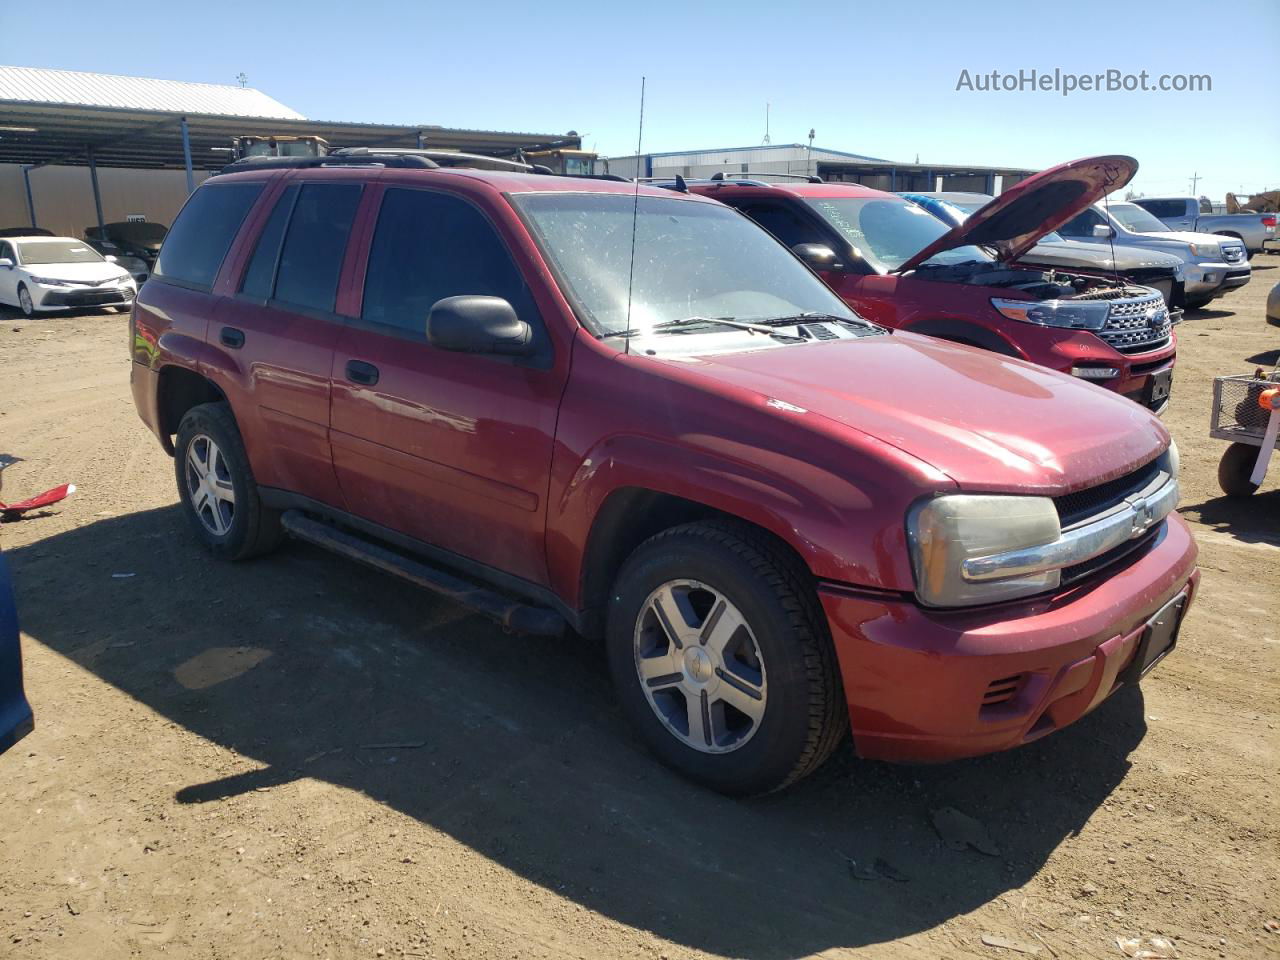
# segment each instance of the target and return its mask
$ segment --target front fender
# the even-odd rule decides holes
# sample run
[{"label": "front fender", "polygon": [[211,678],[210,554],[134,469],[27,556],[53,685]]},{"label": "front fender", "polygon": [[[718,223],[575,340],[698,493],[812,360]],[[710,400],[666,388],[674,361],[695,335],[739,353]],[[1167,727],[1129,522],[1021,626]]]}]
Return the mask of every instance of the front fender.
[{"label": "front fender", "polygon": [[[553,474],[564,478],[548,507],[547,550],[552,589],[573,609],[583,609],[589,546],[597,523],[610,499],[621,493],[639,491],[676,497],[736,517],[770,532],[790,546],[817,578],[903,592],[913,589],[904,529],[905,503],[898,505],[885,475],[874,468],[861,473],[838,474],[807,461],[750,444],[737,449],[722,438],[681,438],[682,443],[644,436],[615,434],[594,445],[569,468],[563,461]],[[688,445],[690,440],[714,443],[720,450]],[[886,444],[886,455],[901,454]]]}]

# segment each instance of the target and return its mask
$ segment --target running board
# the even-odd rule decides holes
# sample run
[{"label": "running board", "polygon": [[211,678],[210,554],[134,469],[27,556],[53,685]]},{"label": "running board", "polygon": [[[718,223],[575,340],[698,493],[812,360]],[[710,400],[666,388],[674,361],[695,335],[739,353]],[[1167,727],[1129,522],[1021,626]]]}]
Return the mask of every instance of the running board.
[{"label": "running board", "polygon": [[445,571],[408,557],[342,529],[316,520],[294,508],[281,514],[281,524],[291,536],[409,581],[487,616],[511,632],[547,636],[561,636],[567,623],[560,614],[550,609],[514,600]]}]

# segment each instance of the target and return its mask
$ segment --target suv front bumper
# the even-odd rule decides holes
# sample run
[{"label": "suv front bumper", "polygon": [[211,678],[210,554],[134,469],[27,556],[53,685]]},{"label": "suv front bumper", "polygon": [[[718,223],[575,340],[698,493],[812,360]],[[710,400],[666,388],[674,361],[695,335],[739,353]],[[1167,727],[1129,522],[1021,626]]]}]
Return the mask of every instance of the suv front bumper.
[{"label": "suv front bumper", "polygon": [[1213,262],[1191,262],[1186,265],[1184,285],[1186,296],[1193,299],[1201,298],[1208,295],[1218,295],[1247,284],[1251,279],[1251,267],[1247,259],[1239,263]]},{"label": "suv front bumper", "polygon": [[1171,513],[1150,547],[1058,595],[970,610],[930,610],[906,599],[877,596],[831,583],[819,588],[840,665],[856,749],[861,756],[897,762],[936,762],[1000,751],[1029,742],[1080,719],[1125,684],[1124,670],[1135,660],[1147,622],[1174,599],[1184,595],[1183,617],[1198,585],[1195,543],[1185,521]]}]

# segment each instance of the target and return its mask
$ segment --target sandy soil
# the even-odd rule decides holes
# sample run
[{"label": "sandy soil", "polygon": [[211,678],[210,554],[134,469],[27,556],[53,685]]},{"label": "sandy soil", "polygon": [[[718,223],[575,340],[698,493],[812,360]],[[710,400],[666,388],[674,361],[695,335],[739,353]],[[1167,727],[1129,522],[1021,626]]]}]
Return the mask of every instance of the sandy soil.
[{"label": "sandy soil", "polygon": [[[1051,958],[1122,957],[1116,938],[1165,935],[1184,958],[1280,957],[1280,937],[1264,925],[1277,919],[1280,860],[1276,767],[1280,598],[1280,464],[1249,503],[1227,503],[1214,483],[1222,444],[1207,438],[1211,378],[1277,360],[1280,329],[1263,323],[1265,291],[1280,278],[1280,256],[1257,259],[1253,284],[1185,321],[1169,423],[1183,451],[1184,504],[1202,547],[1203,589],[1175,653],[1150,678],[1071,728],[1017,752],[941,767],[913,770],[857,761],[847,746],[817,775],[781,796],[739,803],[688,786],[646,757],[614,708],[600,652],[584,642],[514,639],[460,608],[300,544],[251,565],[220,565],[201,552],[178,514],[171,461],[135,417],[127,386],[126,317],[113,315],[0,322],[0,452],[21,459],[3,472],[5,494],[17,498],[72,480],[80,492],[48,514],[0,527],[16,579],[36,732],[0,760],[0,956],[17,958],[572,957],[626,958],[860,956],[899,958],[1019,957],[1013,949],[983,944],[985,933]],[[998,857],[946,848],[932,826],[931,812],[949,805],[980,819],[999,848]],[[860,879],[878,857],[901,879]]]}]

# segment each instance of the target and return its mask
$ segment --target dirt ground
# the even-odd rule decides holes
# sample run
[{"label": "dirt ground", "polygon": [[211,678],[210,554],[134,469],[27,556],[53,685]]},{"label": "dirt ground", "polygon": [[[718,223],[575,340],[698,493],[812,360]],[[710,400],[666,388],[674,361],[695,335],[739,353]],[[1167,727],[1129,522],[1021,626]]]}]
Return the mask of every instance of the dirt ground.
[{"label": "dirt ground", "polygon": [[[482,619],[386,577],[300,544],[248,565],[218,564],[199,549],[177,511],[172,463],[137,419],[129,396],[125,316],[5,317],[0,325],[0,452],[19,459],[3,473],[5,495],[16,499],[71,480],[80,490],[48,514],[0,527],[16,582],[35,732],[0,760],[0,956],[18,958],[590,957],[629,958],[858,956],[896,958],[1082,958],[1124,957],[1116,938],[1167,936],[1182,958],[1280,957],[1280,936],[1265,927],[1280,912],[1280,818],[1277,799],[1280,608],[1280,463],[1250,502],[1227,503],[1214,483],[1222,444],[1207,437],[1212,376],[1249,371],[1280,356],[1280,329],[1264,324],[1263,300],[1280,275],[1280,256],[1258,257],[1252,284],[1185,320],[1169,423],[1182,449],[1183,506],[1200,542],[1204,585],[1175,652],[1137,689],[1124,692],[1073,727],[1015,752],[946,766],[910,769],[857,761],[848,745],[819,773],[782,795],[740,803],[688,786],[644,754],[616,711],[600,651],[582,641],[511,638]],[[931,823],[931,812],[950,805],[982,821],[1000,855],[944,847]]]}]

